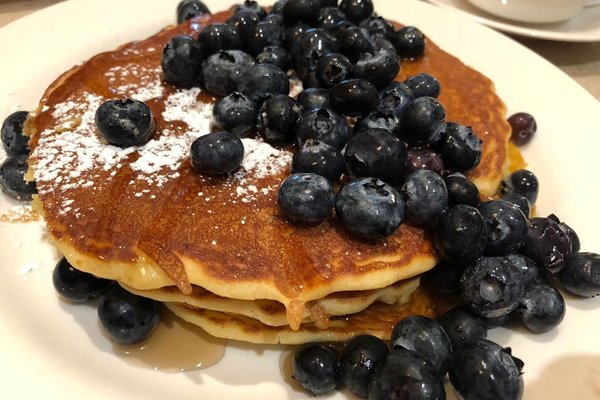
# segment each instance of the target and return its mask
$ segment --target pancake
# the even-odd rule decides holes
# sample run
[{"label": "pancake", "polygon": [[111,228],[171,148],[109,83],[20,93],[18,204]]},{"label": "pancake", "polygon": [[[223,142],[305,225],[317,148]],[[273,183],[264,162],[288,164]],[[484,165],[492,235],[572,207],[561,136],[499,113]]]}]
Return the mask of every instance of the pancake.
[{"label": "pancake", "polygon": [[[423,229],[406,224],[385,240],[374,242],[360,240],[343,230],[332,217],[315,226],[296,226],[282,216],[276,204],[277,188],[290,171],[291,151],[276,149],[258,139],[243,139],[246,154],[241,169],[230,177],[205,176],[193,171],[188,159],[189,147],[194,138],[210,131],[210,114],[215,98],[198,88],[178,89],[162,81],[160,63],[163,45],[175,34],[196,34],[205,24],[224,21],[231,13],[224,12],[168,28],[145,40],[127,44],[114,51],[100,54],[62,75],[46,91],[35,114],[27,120],[26,129],[31,136],[30,179],[35,179],[39,193],[33,203],[46,219],[50,240],[76,268],[104,278],[115,279],[134,289],[143,291],[175,286],[185,295],[191,295],[194,284],[220,297],[241,300],[271,299],[284,305],[290,329],[298,329],[306,314],[306,304],[336,292],[375,290],[417,276],[435,266],[436,258],[431,242]],[[510,130],[505,120],[505,107],[496,95],[491,81],[429,41],[423,58],[404,61],[399,79],[424,71],[434,74],[443,85],[440,100],[445,107],[448,120],[471,126],[477,135],[484,140],[482,161],[470,174],[483,193],[490,195],[495,192],[507,164],[507,143]],[[144,146],[122,149],[107,144],[94,126],[95,109],[105,100],[129,97],[145,101],[154,114],[156,129],[153,139]]]}]

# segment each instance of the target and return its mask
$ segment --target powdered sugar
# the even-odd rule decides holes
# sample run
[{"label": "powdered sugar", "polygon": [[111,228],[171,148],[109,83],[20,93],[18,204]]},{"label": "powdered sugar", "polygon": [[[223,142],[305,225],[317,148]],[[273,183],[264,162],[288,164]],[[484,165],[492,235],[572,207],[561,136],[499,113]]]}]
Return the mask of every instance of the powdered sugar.
[{"label": "powdered sugar", "polygon": [[165,104],[165,110],[163,114],[164,121],[182,121],[186,123],[191,134],[196,137],[210,133],[210,129],[212,121],[212,104],[203,103],[198,101],[197,98],[201,91],[199,88],[191,88],[193,89],[180,90],[168,97]]}]

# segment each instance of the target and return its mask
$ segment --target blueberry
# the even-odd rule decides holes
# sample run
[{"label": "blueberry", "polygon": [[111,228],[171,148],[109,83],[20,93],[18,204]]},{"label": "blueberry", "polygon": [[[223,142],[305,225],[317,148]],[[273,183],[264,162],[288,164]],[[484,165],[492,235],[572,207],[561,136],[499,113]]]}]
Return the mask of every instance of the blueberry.
[{"label": "blueberry", "polygon": [[201,45],[198,41],[190,36],[184,35],[178,35],[169,40],[164,49],[161,64],[162,71],[166,81],[177,86],[185,87],[189,87],[198,81],[200,74],[204,58]]},{"label": "blueberry", "polygon": [[19,200],[31,200],[33,194],[37,193],[35,182],[27,182],[23,179],[28,168],[27,159],[28,161],[28,155],[19,155],[14,157],[10,157],[5,160],[0,167],[0,188],[4,193],[13,198]]},{"label": "blueberry", "polygon": [[218,96],[225,96],[237,90],[242,78],[255,64],[254,58],[246,53],[239,50],[222,51],[212,55],[205,60],[202,66],[202,74],[204,85],[209,92]]},{"label": "blueberry", "polygon": [[330,53],[320,57],[316,64],[316,75],[319,82],[324,88],[329,88],[349,78],[352,67],[352,64],[345,55],[337,53]]},{"label": "blueberry", "polygon": [[406,156],[406,152],[404,144],[389,131],[381,129],[368,129],[359,132],[351,137],[345,149],[345,161],[347,169],[351,177],[374,177],[393,185],[401,183],[405,166]]},{"label": "blueberry", "polygon": [[600,255],[594,253],[583,252],[573,254],[568,258],[565,267],[559,272],[558,277],[565,289],[571,293],[584,297],[592,297],[600,295]]},{"label": "blueberry", "polygon": [[317,25],[320,28],[329,30],[333,28],[336,24],[346,19],[346,15],[342,10],[337,7],[322,7],[319,13]]},{"label": "blueberry", "polygon": [[246,47],[251,54],[256,55],[262,52],[265,47],[274,46],[281,46],[283,39],[283,27],[263,20],[252,27],[247,37],[245,38],[246,42]]},{"label": "blueberry", "polygon": [[191,145],[191,163],[194,168],[201,173],[214,174],[229,174],[238,168],[243,160],[244,152],[244,148],[243,144],[239,138],[233,134],[228,132],[214,132],[197,138]]},{"label": "blueberry", "polygon": [[527,218],[529,218],[531,209],[530,204],[527,198],[517,193],[507,193],[503,195],[501,199],[510,203],[516,206],[523,214]]},{"label": "blueberry", "polygon": [[251,30],[261,19],[255,12],[247,10],[243,10],[235,13],[227,19],[226,23],[234,28],[237,32],[240,38],[244,41],[249,37]]},{"label": "blueberry", "polygon": [[572,252],[571,243],[569,235],[562,230],[559,224],[561,222],[554,216],[552,215],[547,218],[534,218],[530,220],[525,244],[521,250],[521,253],[529,257],[542,267],[552,273],[556,273],[561,269]]},{"label": "blueberry", "polygon": [[516,266],[520,274],[519,278],[522,282],[525,288],[527,288],[535,283],[544,283],[544,276],[540,273],[540,269],[534,261],[529,258],[519,254],[514,254],[510,254],[506,256],[509,261]]},{"label": "blueberry", "polygon": [[339,362],[339,355],[335,349],[330,346],[318,343],[310,343],[302,346],[296,353],[294,357],[292,377],[315,396],[327,393],[334,390],[340,379]]},{"label": "blueberry", "polygon": [[258,130],[260,135],[269,143],[290,143],[295,139],[294,130],[297,122],[301,114],[301,108],[295,100],[286,95],[278,95],[265,100],[258,114]]},{"label": "blueberry", "polygon": [[451,309],[438,317],[437,320],[448,336],[454,349],[458,348],[466,343],[473,341],[487,338],[487,329],[485,319],[469,312],[464,306],[459,306]]},{"label": "blueberry", "polygon": [[378,105],[378,109],[392,111],[400,118],[401,118],[406,108],[414,99],[414,95],[409,87],[402,83],[394,81],[380,92],[380,96]]},{"label": "blueberry", "polygon": [[417,28],[409,26],[400,29],[395,33],[393,42],[399,55],[406,58],[414,58],[422,55],[425,49],[425,35]]},{"label": "blueberry", "polygon": [[533,116],[527,113],[520,112],[512,115],[507,120],[511,127],[511,139],[514,144],[518,146],[523,146],[531,141],[537,129],[537,125],[535,120]]},{"label": "blueberry", "polygon": [[307,139],[300,148],[294,155],[292,159],[292,173],[314,173],[323,176],[331,182],[337,182],[345,170],[345,166],[343,157],[340,153],[330,146],[315,139]]},{"label": "blueberry", "polygon": [[580,248],[580,242],[579,238],[577,234],[570,226],[563,222],[559,222],[559,226],[567,235],[568,236],[571,243],[571,248],[573,253],[579,252]]},{"label": "blueberry", "polygon": [[438,174],[432,171],[426,170],[420,170],[413,173],[407,177],[401,189],[406,205],[406,211],[407,219],[419,225],[429,225],[434,223],[438,217],[448,206],[448,194],[446,186],[442,177]]},{"label": "blueberry", "polygon": [[442,380],[436,368],[427,360],[413,351],[400,348],[392,351],[380,362],[376,369],[369,386],[369,400],[388,400],[392,399],[413,400],[445,400],[446,396]]},{"label": "blueberry", "polygon": [[216,101],[214,105],[213,110],[213,116],[215,121],[222,129],[232,133],[239,137],[247,137],[255,131],[255,125],[258,114],[258,110],[255,103],[246,96],[238,92],[234,92]]},{"label": "blueberry", "polygon": [[337,52],[338,46],[336,39],[326,30],[313,28],[305,31],[292,47],[291,54],[296,73],[300,79],[304,81],[311,71],[316,71],[316,66],[319,58],[327,54]]},{"label": "blueberry", "polygon": [[488,330],[503,326],[510,321],[512,313],[496,317],[482,317]]},{"label": "blueberry", "polygon": [[381,239],[390,235],[402,224],[404,217],[404,203],[399,193],[391,186],[375,178],[360,178],[351,181],[344,185],[337,194],[335,207],[337,216],[346,229],[359,236],[366,239]]},{"label": "blueberry", "polygon": [[375,110],[370,113],[356,122],[353,131],[356,134],[362,131],[370,129],[383,129],[388,131],[399,138],[400,132],[400,120],[392,111],[380,110]]},{"label": "blueberry", "polygon": [[279,67],[281,70],[286,71],[290,68],[291,63],[291,59],[289,54],[283,47],[279,46],[267,46],[257,55],[256,59],[258,63],[265,64],[270,64]]},{"label": "blueberry", "polygon": [[273,65],[267,64],[256,64],[244,74],[239,85],[239,91],[246,95],[255,102],[260,103],[270,97],[283,94],[288,95],[290,87],[289,79],[285,72]]},{"label": "blueberry", "polygon": [[229,50],[237,50],[242,49],[243,45],[242,39],[235,28],[227,24],[215,23],[207,26],[199,33],[198,40],[202,46],[203,54],[207,57],[220,51]]},{"label": "blueberry", "polygon": [[283,35],[283,47],[290,51],[297,46],[302,36],[307,30],[312,29],[312,27],[308,25],[304,24],[299,24],[301,25],[297,25],[290,27],[285,27]]},{"label": "blueberry", "polygon": [[511,355],[510,348],[503,348],[497,344],[486,339],[482,339],[464,345],[456,350],[451,359],[449,374],[450,381],[461,398],[467,400],[516,400],[521,399],[523,388],[523,382],[521,372],[523,365],[522,361]]},{"label": "blueberry", "polygon": [[315,69],[309,70],[303,78],[302,81],[302,85],[304,89],[313,88],[321,88],[322,86],[320,82],[319,81],[316,70],[316,66],[315,65]]},{"label": "blueberry", "polygon": [[445,118],[445,112],[443,107],[435,98],[429,97],[420,97],[415,99],[407,105],[401,118],[402,124],[402,135],[405,142],[410,146],[417,146],[422,145],[439,140],[446,127]]},{"label": "blueberry", "polygon": [[[384,50],[386,50],[392,53],[397,54],[396,50],[393,44],[388,40],[381,37],[376,37],[373,39],[373,47],[375,51]],[[392,82],[396,82],[398,81],[394,81]]]},{"label": "blueberry", "polygon": [[370,17],[373,13],[374,8],[373,4],[371,0],[342,0],[339,6],[341,10],[345,13],[349,21],[356,23],[358,23]]},{"label": "blueberry", "polygon": [[414,351],[421,356],[430,362],[443,377],[446,373],[450,355],[452,351],[452,345],[448,336],[442,327],[436,320],[422,316],[409,316],[398,322],[394,327],[391,334],[392,345],[394,349],[402,348]]},{"label": "blueberry", "polygon": [[297,101],[302,108],[303,112],[307,112],[316,108],[330,108],[329,99],[329,90],[322,88],[309,88],[301,92],[297,97]]},{"label": "blueberry", "polygon": [[464,204],[476,207],[480,204],[480,194],[476,185],[463,176],[455,175],[451,175],[444,178],[448,190],[449,200],[449,205],[452,206],[459,204]]},{"label": "blueberry", "polygon": [[296,133],[298,145],[302,146],[302,143],[308,139],[316,139],[325,143],[331,146],[338,151],[345,147],[348,137],[348,128],[346,120],[341,116],[332,110],[325,108],[317,108],[303,113],[296,125]]},{"label": "blueberry", "polygon": [[436,98],[440,95],[441,87],[439,81],[433,76],[429,74],[425,73],[421,73],[410,77],[403,82],[412,90],[415,97],[422,97],[427,96]]},{"label": "blueberry", "polygon": [[341,380],[348,389],[359,397],[365,399],[368,395],[368,391],[369,383],[373,375],[378,364],[386,357],[389,352],[387,345],[380,339],[374,336],[368,335],[360,335],[352,339],[344,348],[341,354],[340,363]]},{"label": "blueberry", "polygon": [[138,343],[146,339],[153,331],[156,327],[160,319],[160,312],[159,303],[151,299],[135,295],[125,290],[119,285],[112,285],[101,299],[98,308],[98,314],[101,324],[113,340],[122,345],[130,345]]},{"label": "blueberry", "polygon": [[444,295],[454,295],[459,294],[459,286],[460,280],[464,267],[460,265],[450,263],[442,260],[433,268],[422,275],[422,279],[421,281],[425,287],[432,290],[432,292]]},{"label": "blueberry", "polygon": [[535,204],[538,195],[539,187],[539,183],[537,177],[530,171],[523,169],[514,172],[507,178],[502,181],[501,186],[501,194],[512,193],[517,193],[525,196],[531,205]]},{"label": "blueberry", "polygon": [[374,47],[366,30],[355,26],[345,27],[343,22],[337,24],[335,28],[332,31],[337,38],[339,43],[339,51],[350,59],[350,61],[354,63],[358,61],[361,55],[361,54],[374,51]]},{"label": "blueberry", "polygon": [[1,138],[4,148],[8,156],[28,155],[29,151],[28,142],[29,138],[23,134],[23,125],[29,113],[25,111],[19,111],[9,115],[4,121],[0,130]]},{"label": "blueberry", "polygon": [[378,103],[378,93],[376,87],[368,81],[363,79],[350,79],[341,82],[332,87],[330,91],[330,102],[333,109],[347,116],[365,116],[375,109]]},{"label": "blueberry", "polygon": [[179,3],[177,10],[177,23],[180,24],[185,21],[189,19],[197,17],[205,14],[209,15],[211,14],[208,8],[202,1],[198,0],[184,0]]},{"label": "blueberry", "polygon": [[559,292],[551,286],[544,284],[533,284],[525,292],[519,306],[515,311],[524,325],[533,332],[538,333],[543,333],[552,330],[562,322],[565,314],[565,303],[563,298]]},{"label": "blueberry", "polygon": [[310,25],[316,25],[319,16],[319,12],[321,8],[321,4],[319,0],[287,0],[282,10],[282,15],[286,26],[291,26],[304,23]]},{"label": "blueberry", "polygon": [[393,40],[395,32],[393,25],[389,21],[384,18],[380,16],[373,16],[373,17],[366,19],[361,22],[359,26],[367,30],[372,38],[381,38],[385,39],[389,41]]},{"label": "blueberry", "polygon": [[61,295],[72,302],[79,303],[85,302],[97,298],[105,292],[112,285],[114,281],[100,278],[88,273],[77,270],[63,257],[57,264],[54,269],[52,279],[55,290]]},{"label": "blueberry", "polygon": [[95,122],[98,129],[102,135],[110,144],[124,148],[126,147],[142,145],[149,141],[154,131],[155,126],[152,113],[149,107],[144,103],[140,101],[131,99],[123,100],[109,100],[101,104],[96,111],[95,116]]},{"label": "blueberry", "polygon": [[441,138],[435,142],[434,147],[440,154],[447,169],[457,172],[462,172],[472,169],[479,164],[482,153],[482,141],[475,135],[470,127],[448,122],[445,131],[441,133]]},{"label": "blueberry", "polygon": [[480,204],[478,208],[487,225],[488,237],[488,241],[484,250],[485,255],[496,255],[494,256],[506,255],[514,252],[524,245],[528,229],[528,221],[520,210],[511,203],[501,200],[492,200]]},{"label": "blueberry", "polygon": [[270,9],[269,14],[277,14],[281,15],[283,10],[283,7],[287,1],[288,0],[277,0],[273,5],[271,8],[271,11]]},{"label": "blueberry", "polygon": [[266,18],[267,14],[266,10],[259,5],[256,1],[252,0],[245,0],[244,3],[235,6],[234,9],[234,13],[237,13],[246,11],[250,11],[256,13],[261,19]]},{"label": "blueberry", "polygon": [[461,278],[461,289],[463,299],[474,313],[483,317],[496,317],[506,315],[513,311],[519,304],[524,293],[525,286],[520,277],[520,272],[510,258],[504,257],[487,257],[483,256],[465,269]]},{"label": "blueberry", "polygon": [[277,202],[283,213],[288,217],[297,221],[311,223],[322,221],[330,215],[335,203],[335,195],[331,183],[325,178],[319,175],[312,173],[296,173],[285,179],[281,185],[278,192]]},{"label": "blueberry", "polygon": [[426,147],[419,148],[409,148],[407,151],[407,158],[406,173],[408,175],[420,170],[429,170],[441,175],[444,171],[444,166],[442,158],[439,154]]},{"label": "blueberry", "polygon": [[400,69],[400,61],[396,53],[385,49],[380,49],[367,52],[361,54],[352,69],[352,77],[357,78],[366,79],[375,85],[377,89],[381,90],[388,86],[396,77]]},{"label": "blueberry", "polygon": [[482,255],[484,247],[487,242],[487,228],[486,224],[478,210],[472,206],[464,205],[456,205],[443,212],[438,219],[437,226],[435,230],[435,246],[441,257],[449,262],[465,264],[473,261]]}]

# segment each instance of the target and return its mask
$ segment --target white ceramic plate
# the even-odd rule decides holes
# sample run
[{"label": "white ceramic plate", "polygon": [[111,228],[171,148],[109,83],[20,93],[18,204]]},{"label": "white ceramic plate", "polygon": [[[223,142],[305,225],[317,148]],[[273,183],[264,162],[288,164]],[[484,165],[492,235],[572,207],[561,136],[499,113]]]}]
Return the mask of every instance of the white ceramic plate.
[{"label": "white ceramic plate", "polygon": [[591,42],[600,41],[600,6],[596,3],[585,8],[569,20],[560,22],[543,24],[523,23],[506,19],[492,15],[472,5],[466,0],[425,0],[442,8],[453,9],[468,14],[476,21],[485,25],[506,32],[527,37],[559,41],[574,42]]},{"label": "white ceramic plate", "polygon": [[[59,256],[46,242],[41,223],[15,224],[4,223],[0,228],[0,355],[0,399],[166,399],[301,399],[310,397],[285,383],[280,368],[285,347],[230,344],[222,361],[211,368],[188,373],[170,374],[132,366],[113,353],[112,346],[100,332],[93,307],[70,305],[59,300],[51,285],[51,271]],[[600,196],[597,174],[599,167],[600,103],[556,68],[523,47],[495,32],[472,22],[468,18],[421,2],[405,1],[395,5],[388,1],[380,1],[375,7],[380,14],[420,28],[442,47],[493,79],[510,112],[527,111],[536,116],[539,128],[537,138],[525,151],[531,168],[540,177],[541,189],[537,210],[542,215],[553,212],[569,223],[579,234],[585,250],[600,251],[600,240],[597,232],[600,221],[596,201]],[[63,2],[0,29],[0,54],[4,55],[0,69],[0,119],[16,109],[34,109],[43,91],[58,74],[98,52],[112,49],[125,42],[146,37],[173,21],[177,0],[83,1]],[[514,353],[525,361],[526,400],[575,398],[584,400],[598,398],[600,389],[600,299],[585,300],[568,297],[568,310],[563,324],[552,333],[534,335],[502,329],[491,331],[491,338],[513,347]],[[206,1],[212,10],[222,9],[232,2]],[[0,195],[0,209],[6,210],[17,204]],[[347,394],[339,393],[332,398],[346,398]]]}]

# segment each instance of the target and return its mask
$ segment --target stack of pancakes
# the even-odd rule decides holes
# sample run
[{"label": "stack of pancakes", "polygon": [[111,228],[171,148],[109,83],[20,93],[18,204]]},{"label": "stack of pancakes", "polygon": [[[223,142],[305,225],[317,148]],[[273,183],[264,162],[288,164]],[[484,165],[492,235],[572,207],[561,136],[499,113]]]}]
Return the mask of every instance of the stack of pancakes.
[{"label": "stack of pancakes", "polygon": [[[275,203],[279,184],[290,172],[291,149],[274,148],[258,139],[243,139],[246,155],[240,171],[228,177],[200,175],[192,169],[188,157],[191,140],[211,130],[212,96],[198,88],[179,89],[163,81],[160,65],[163,46],[176,34],[196,34],[206,24],[227,20],[229,11],[168,28],[144,41],[129,43],[112,52],[102,53],[62,74],[46,91],[37,110],[25,124],[32,150],[28,179],[35,179],[39,193],[33,203],[46,219],[50,240],[74,267],[104,278],[114,279],[132,292],[165,302],[173,312],[216,336],[260,343],[300,343],[317,340],[343,340],[365,332],[388,338],[393,325],[406,314],[433,315],[432,306],[417,290],[419,276],[437,263],[433,245],[423,229],[405,223],[390,238],[375,242],[363,241],[342,230],[333,216],[317,226],[297,226],[284,218]],[[509,127],[505,121],[505,107],[496,95],[491,81],[428,41],[424,57],[404,61],[398,80],[423,72],[436,76],[442,84],[440,99],[446,110],[447,120],[470,126],[483,141],[482,163],[468,175],[485,195],[492,195],[507,171]],[[108,99],[131,97],[147,102],[153,113],[157,130],[148,145],[123,150],[107,144],[94,125],[95,108]]]}]

